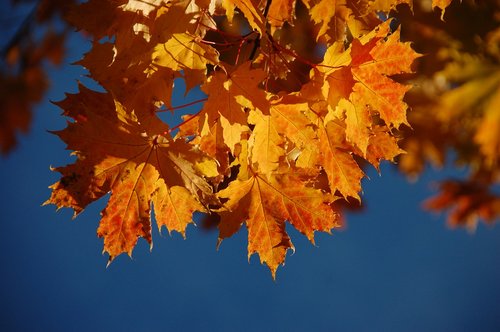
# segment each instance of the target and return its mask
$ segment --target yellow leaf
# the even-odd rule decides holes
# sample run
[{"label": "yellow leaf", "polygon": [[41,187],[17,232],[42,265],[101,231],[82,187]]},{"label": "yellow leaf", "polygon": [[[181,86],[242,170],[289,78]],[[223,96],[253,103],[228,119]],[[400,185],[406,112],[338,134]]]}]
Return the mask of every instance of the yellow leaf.
[{"label": "yellow leaf", "polygon": [[186,33],[175,33],[167,42],[156,45],[152,54],[152,63],[155,65],[169,68],[175,71],[178,71],[183,69],[206,70],[207,64],[218,64],[218,52],[212,47],[202,43],[200,38]]},{"label": "yellow leaf", "polygon": [[346,120],[346,136],[347,140],[355,144],[360,149],[363,156],[365,157],[370,137],[370,130],[372,123],[370,113],[363,104],[355,101],[353,103],[343,98],[339,103],[337,107],[345,112]]},{"label": "yellow leaf", "polygon": [[263,35],[266,30],[265,24],[265,20],[262,14],[259,9],[253,4],[252,0],[226,0],[230,3],[237,7],[243,14],[248,21],[250,25],[254,30],[258,31],[260,35]]},{"label": "yellow leaf", "polygon": [[280,158],[284,156],[285,151],[282,145],[284,142],[282,138],[272,122],[272,119],[270,115],[265,115],[261,112],[257,110],[252,110],[248,118],[248,122],[254,125],[250,139],[251,153],[251,159],[252,163],[257,164],[257,169],[264,174],[271,174],[271,172],[277,169]]},{"label": "yellow leaf", "polygon": [[296,0],[275,0],[270,3],[269,11],[267,17],[268,21],[272,27],[282,27],[285,22],[292,22],[294,15],[295,8],[295,4]]}]

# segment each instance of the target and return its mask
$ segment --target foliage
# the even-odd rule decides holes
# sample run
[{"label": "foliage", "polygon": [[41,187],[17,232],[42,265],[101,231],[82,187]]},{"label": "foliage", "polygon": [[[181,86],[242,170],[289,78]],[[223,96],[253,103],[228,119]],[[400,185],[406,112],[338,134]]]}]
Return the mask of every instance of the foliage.
[{"label": "foliage", "polygon": [[413,109],[408,118],[414,130],[405,132],[402,147],[407,153],[402,156],[399,166],[402,171],[412,176],[421,172],[426,159],[441,167],[445,161],[447,151],[453,150],[456,166],[467,166],[469,171],[468,179],[451,179],[439,184],[440,193],[425,203],[426,208],[438,211],[452,207],[448,220],[451,226],[463,225],[474,230],[480,218],[489,223],[500,217],[500,134],[500,1],[474,1],[455,2],[445,10],[444,22],[416,4],[413,14],[408,11],[400,13],[399,17],[405,29],[405,38],[412,40],[416,51],[427,55],[421,58],[417,70],[419,74],[415,80],[415,87],[407,97]]},{"label": "foliage", "polygon": [[[57,104],[70,120],[66,129],[55,132],[77,156],[76,163],[54,169],[62,174],[61,180],[51,186],[52,194],[46,204],[72,208],[76,215],[92,202],[111,192],[98,229],[110,262],[121,253],[131,254],[140,236],[152,244],[151,215],[154,211],[157,227],[184,234],[195,210],[218,217],[219,243],[237,232],[244,224],[248,230],[248,255],[257,253],[274,275],[293,245],[284,227],[287,221],[314,243],[314,231],[328,232],[342,225],[341,201],[359,201],[364,168],[370,164],[378,170],[382,160],[399,161],[399,169],[411,176],[419,175],[428,159],[442,165],[449,147],[457,151],[457,162],[471,166],[471,176],[466,182],[448,181],[441,186],[442,193],[428,203],[428,208],[440,210],[458,203],[450,222],[474,227],[478,216],[491,221],[500,215],[500,199],[489,190],[499,181],[498,100],[498,3],[491,1],[484,4],[417,1],[403,0],[217,0],[93,0],[70,7],[63,14],[67,22],[92,37],[93,48],[77,63],[87,69],[90,77],[103,86],[104,94],[83,87]],[[186,92],[199,86],[208,98],[173,107],[171,99],[175,79],[185,80]],[[466,14],[473,18],[488,14],[491,20],[478,25],[479,31],[472,33],[460,24]],[[170,127],[159,118],[160,111],[183,115],[180,122]],[[186,115],[185,107],[200,103],[200,111]],[[407,120],[408,102],[412,109]]]},{"label": "foliage", "polygon": [[[44,62],[48,61],[55,65],[60,65],[64,56],[64,41],[68,31],[66,28],[57,28],[57,16],[66,10],[73,1],[64,1],[44,0],[35,4],[31,1],[13,0],[13,4],[23,4],[33,6],[30,13],[1,49],[2,64],[0,62],[0,153],[7,154],[16,144],[16,131],[28,131],[31,120],[31,109],[33,105],[41,100],[49,84],[44,67]],[[11,19],[11,15],[4,17]]]}]

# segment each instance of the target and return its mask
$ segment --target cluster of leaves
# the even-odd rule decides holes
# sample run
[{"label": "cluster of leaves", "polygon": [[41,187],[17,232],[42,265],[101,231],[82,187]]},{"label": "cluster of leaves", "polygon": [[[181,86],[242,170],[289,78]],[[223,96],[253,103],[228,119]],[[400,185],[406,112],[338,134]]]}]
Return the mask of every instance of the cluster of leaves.
[{"label": "cluster of leaves", "polygon": [[452,3],[441,16],[428,10],[420,3],[415,3],[414,12],[400,10],[398,17],[404,27],[404,38],[412,40],[412,46],[419,52],[427,55],[418,60],[417,76],[414,82],[415,87],[406,97],[413,110],[409,114],[409,121],[413,128],[404,133],[403,148],[407,153],[401,157],[399,166],[402,171],[415,177],[423,170],[425,162],[429,161],[438,166],[443,166],[448,151],[454,151],[455,164],[468,167],[469,174],[466,179],[447,180],[439,184],[440,194],[426,202],[426,208],[438,211],[451,208],[448,220],[451,226],[464,226],[474,230],[480,218],[489,223],[500,217],[500,111],[500,2],[496,0],[482,1],[465,1]]},{"label": "cluster of leaves", "polygon": [[[151,216],[153,208],[157,226],[184,234],[194,211],[220,215],[219,242],[235,233],[244,225],[248,228],[248,254],[257,253],[274,275],[278,266],[284,263],[286,252],[294,247],[285,230],[285,222],[289,223],[314,243],[314,231],[329,232],[340,225],[339,212],[332,203],[337,200],[353,198],[360,201],[362,165],[369,163],[378,169],[381,160],[392,160],[401,153],[395,133],[406,121],[407,104],[402,99],[411,86],[394,81],[392,76],[411,72],[411,63],[419,56],[408,43],[400,41],[400,31],[381,18],[403,0],[394,1],[260,0],[91,0],[72,8],[66,17],[69,23],[93,36],[93,47],[79,62],[106,92],[100,93],[81,86],[78,94],[70,94],[58,104],[70,120],[67,128],[56,133],[77,156],[76,163],[56,169],[63,177],[52,186],[52,195],[46,203],[74,209],[76,215],[90,203],[112,192],[97,230],[111,261],[122,253],[131,254],[139,236],[151,243]],[[157,115],[163,111],[182,112],[183,107],[171,107],[171,94],[176,78],[184,79],[187,91],[198,85],[207,96],[199,113],[184,115],[182,122],[170,128]]]},{"label": "cluster of leaves", "polygon": [[[32,7],[31,11],[6,43],[2,46],[0,68],[0,153],[7,154],[16,144],[16,135],[18,131],[26,132],[29,128],[31,121],[31,109],[33,105],[41,100],[49,84],[43,64],[48,61],[55,65],[60,65],[64,56],[64,41],[68,31],[57,27],[58,18],[72,1],[55,0],[32,1],[12,0],[12,5],[23,5]],[[9,15],[8,19],[12,19],[12,15]]]}]

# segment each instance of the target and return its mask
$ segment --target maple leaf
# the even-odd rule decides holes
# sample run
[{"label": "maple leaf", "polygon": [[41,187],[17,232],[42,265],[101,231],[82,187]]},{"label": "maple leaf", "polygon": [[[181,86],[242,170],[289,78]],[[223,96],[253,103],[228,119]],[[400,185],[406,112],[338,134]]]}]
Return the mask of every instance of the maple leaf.
[{"label": "maple leaf", "polygon": [[228,199],[224,204],[224,210],[220,212],[221,218],[219,226],[219,242],[235,233],[244,222],[248,230],[248,252],[249,258],[254,253],[258,253],[262,264],[267,264],[274,279],[278,266],[284,264],[287,250],[295,248],[285,230],[285,221],[289,222],[314,244],[314,231],[330,232],[333,228],[341,226],[337,223],[338,216],[329,204],[333,199],[320,190],[307,186],[297,173],[291,172],[269,176],[265,174],[255,173],[251,169],[248,178],[242,177],[230,183],[228,187],[218,193],[218,197],[223,200]]},{"label": "maple leaf", "polygon": [[[113,92],[122,103],[128,104],[127,98],[133,99],[131,103],[140,104],[144,101],[158,101],[170,107],[170,97],[174,78],[181,76],[179,72],[183,69],[188,88],[201,83],[200,77],[205,76],[207,65],[218,64],[218,52],[212,47],[203,43],[202,38],[206,30],[205,26],[200,27],[200,22],[204,22],[204,13],[192,0],[182,0],[166,4],[161,1],[154,3],[130,2],[123,6],[107,4],[99,10],[102,18],[111,23],[104,31],[88,31],[94,35],[94,46],[78,64],[87,68],[95,79],[106,89]],[[81,22],[81,14],[87,15],[101,6],[100,2],[90,1],[77,7],[71,12],[77,24],[91,29],[93,24]],[[115,38],[114,42],[102,43],[101,38],[106,37]],[[211,21],[205,25],[210,28]]]},{"label": "maple leaf", "polygon": [[258,168],[265,174],[269,174],[279,167],[279,160],[285,153],[283,146],[284,141],[280,134],[273,125],[271,117],[257,110],[249,112],[248,122],[255,126],[252,131],[252,134],[250,144],[252,147],[252,162],[258,164]]},{"label": "maple leaf", "polygon": [[128,11],[136,13],[140,11],[142,15],[147,17],[153,11],[159,7],[168,3],[168,1],[164,0],[146,0],[148,1],[140,0],[129,0],[126,4],[121,5],[120,8],[124,11]]},{"label": "maple leaf", "polygon": [[[388,77],[397,74],[411,72],[410,66],[419,55],[411,49],[409,43],[400,43],[398,30],[391,34],[384,40],[389,32],[389,22],[385,22],[361,39],[354,39],[351,45],[347,51],[342,51],[341,45],[337,43],[331,46],[326,52],[324,61],[318,67],[320,71],[324,72],[326,83],[323,88],[331,107],[336,107],[341,98],[347,99],[359,108],[353,110],[358,114],[357,119],[363,119],[366,126],[367,115],[362,115],[358,112],[370,112],[370,109],[377,111],[388,126],[397,128],[402,124],[407,124],[406,115],[407,106],[402,100],[409,87],[395,82]],[[366,141],[366,137],[357,137],[358,142]],[[361,143],[362,147],[366,147],[366,143]],[[347,107],[349,112],[353,107]]]},{"label": "maple leaf", "polygon": [[287,22],[292,22],[293,20],[296,0],[275,0],[270,3],[269,9],[267,17],[269,24],[273,27],[281,27]]},{"label": "maple leaf", "polygon": [[368,146],[366,159],[380,172],[380,161],[383,159],[391,161],[394,161],[396,157],[406,152],[398,146],[398,139],[391,134],[387,127],[381,126],[375,126],[370,137]]},{"label": "maple leaf", "polygon": [[475,231],[480,217],[488,223],[492,223],[494,219],[500,216],[500,198],[490,191],[487,185],[470,182],[448,180],[440,183],[439,188],[441,192],[437,195],[427,200],[424,204],[426,208],[435,211],[440,211],[446,209],[452,209],[448,219],[448,224],[452,227],[461,226],[465,226],[471,231]]},{"label": "maple leaf", "polygon": [[[403,72],[410,72],[410,65],[418,55],[408,45],[399,42],[399,35],[397,31],[389,35],[389,21],[381,25],[360,39],[354,39],[346,51],[342,43],[334,43],[326,50],[323,61],[311,71],[311,81],[302,87],[300,94],[309,104],[308,116],[317,129],[317,140],[311,141],[318,152],[310,154],[308,167],[319,165],[327,174],[330,190],[334,193],[338,191],[344,198],[352,197],[360,200],[361,180],[365,175],[354,158],[353,153],[363,157],[378,169],[381,159],[392,160],[402,151],[389,133],[390,128],[397,127],[406,122],[406,112],[407,106],[402,100],[408,87],[393,81],[388,76]],[[382,130],[378,123],[381,119],[386,123],[389,129]]]},{"label": "maple leaf", "polygon": [[188,4],[184,5],[177,3],[168,7],[163,7],[159,8],[156,14],[156,17],[150,29],[150,37],[153,43],[163,43],[169,40],[174,34],[181,33],[186,33],[196,34],[195,26],[192,22],[196,20],[196,13],[192,12],[188,13],[186,12]]},{"label": "maple leaf", "polygon": [[150,49],[143,43],[137,45],[137,49],[142,49],[140,60],[131,64],[131,59],[129,54],[123,53],[116,55],[114,51],[114,45],[111,43],[95,43],[91,51],[85,55],[77,64],[81,65],[93,73],[92,78],[102,85],[106,89],[114,92],[115,97],[120,100],[123,104],[127,104],[129,108],[137,111],[144,110],[144,104],[158,103],[171,107],[170,103],[174,79],[181,76],[176,72],[166,67],[150,68],[151,63],[150,58]]},{"label": "maple leaf", "polygon": [[405,3],[411,6],[412,0],[337,0],[333,1],[329,0],[301,0],[308,9],[311,19],[318,28],[316,35],[317,40],[323,40],[331,44],[332,42],[345,40],[348,35],[358,38],[368,33],[381,23],[380,14],[387,14],[399,4]]},{"label": "maple leaf", "polygon": [[240,10],[248,21],[249,25],[255,30],[262,36],[266,30],[265,23],[265,19],[262,14],[258,7],[253,4],[252,0],[222,0],[222,5],[226,10],[228,17],[228,19],[231,23],[235,6]]},{"label": "maple leaf", "polygon": [[[281,0],[270,1],[240,0],[108,1],[97,16],[109,23],[105,28],[93,19],[84,19],[100,6],[99,1],[92,0],[73,9],[70,15],[75,24],[93,35],[93,48],[80,62],[108,93],[100,94],[80,86],[78,95],[69,95],[59,104],[74,121],[64,130],[57,133],[77,155],[76,163],[57,169],[64,177],[52,187],[52,197],[46,202],[73,208],[77,214],[93,201],[110,192],[110,199],[102,214],[98,235],[104,237],[104,249],[112,259],[123,252],[131,253],[139,236],[152,243],[150,213],[153,208],[158,226],[184,233],[194,211],[215,212],[221,216],[219,241],[231,236],[245,223],[248,230],[248,254],[259,254],[261,262],[268,265],[274,278],[278,266],[284,263],[287,251],[294,247],[284,227],[287,221],[314,243],[314,232],[339,227],[341,218],[332,204],[339,197],[360,199],[362,170],[357,160],[364,158],[378,169],[381,160],[393,160],[400,152],[394,131],[406,122],[406,104],[401,100],[409,87],[391,80],[392,75],[410,72],[410,65],[417,56],[406,43],[399,42],[399,31],[391,32],[389,21],[381,24],[375,12],[393,10],[397,4],[408,1],[326,0]],[[198,85],[208,97],[177,107],[170,106],[175,78],[184,78],[186,92]],[[182,122],[169,129],[154,113],[166,110],[175,111],[174,116],[180,115]],[[296,39],[297,32],[308,31],[313,40],[325,42],[325,48],[316,48],[314,42]],[[188,115],[177,114],[178,110],[203,101],[201,111]],[[168,133],[178,129],[174,139]]]},{"label": "maple leaf", "polygon": [[[175,141],[169,136],[167,127],[155,116],[151,116],[147,122],[139,122],[133,113],[129,113],[108,94],[103,94],[84,89],[83,93],[68,96],[66,101],[60,104],[65,107],[72,106],[65,114],[74,118],[74,123],[68,123],[68,128],[56,133],[78,157],[74,164],[56,169],[63,175],[62,179],[52,186],[52,195],[44,204],[54,204],[58,207],[72,207],[77,215],[91,202],[111,191],[109,202],[103,211],[97,235],[104,238],[104,251],[109,253],[110,262],[118,255],[125,252],[131,255],[138,238],[143,237],[152,245],[150,211],[153,202],[158,227],[166,226],[170,231],[174,230],[184,234],[186,226],[192,222],[191,216],[194,211],[206,211],[202,203],[208,201],[212,195],[212,187],[205,181],[205,176],[212,177],[217,174],[215,163],[183,141]],[[94,107],[98,103],[100,107]]]},{"label": "maple leaf", "polygon": [[329,30],[331,22],[333,22],[334,40],[339,40],[344,37],[346,21],[349,15],[345,0],[334,1],[326,0],[302,0],[309,10],[310,15],[314,23],[320,26],[316,39],[324,38],[328,38],[327,30]]},{"label": "maple leaf", "polygon": [[117,5],[110,1],[90,0],[82,3],[74,4],[65,16],[65,20],[77,29],[80,30],[84,30],[93,36],[97,40],[99,40],[106,36],[110,36],[113,34],[110,25],[106,24],[102,24],[102,22],[112,22],[116,19],[117,13],[116,11]]},{"label": "maple leaf", "polygon": [[400,5],[401,4],[408,4],[411,10],[413,7],[413,1],[411,0],[375,0],[370,3],[371,10],[378,12],[383,12],[387,13],[396,8],[396,6]]},{"label": "maple leaf", "polygon": [[165,43],[159,44],[155,47],[152,54],[153,64],[159,66],[166,67],[176,71],[184,69],[205,70],[208,63],[209,64],[216,64],[218,61],[218,53],[210,46],[202,43],[200,38],[187,33],[182,33],[178,34],[173,34],[171,38]]},{"label": "maple leaf", "polygon": [[362,154],[365,155],[367,151],[371,135],[372,119],[370,113],[363,104],[356,100],[356,105],[345,99],[341,99],[338,104],[337,108],[340,109],[340,112],[345,112],[346,132],[346,138],[360,149]]},{"label": "maple leaf", "polygon": [[257,87],[263,81],[266,76],[265,71],[251,69],[249,61],[239,66],[234,72],[227,74],[217,70],[208,80],[206,84],[202,86],[202,90],[209,96],[200,114],[200,130],[203,134],[205,126],[212,127],[215,122],[220,123],[222,128],[224,141],[232,152],[236,144],[240,142],[242,133],[249,131],[247,110],[257,108],[263,110],[269,107],[265,92]]},{"label": "maple leaf", "polygon": [[306,112],[309,108],[307,102],[301,98],[297,99],[292,96],[284,96],[284,97],[273,101],[270,111],[273,122],[280,134],[287,138],[286,151],[288,153],[296,151],[298,155],[294,158],[298,167],[307,168],[312,164],[310,157],[316,153],[314,141],[318,138],[314,129],[313,124],[310,119],[306,116]]},{"label": "maple leaf", "polygon": [[326,122],[319,120],[320,133],[318,134],[319,138],[319,151],[318,162],[325,170],[328,176],[330,187],[333,191],[337,190],[345,197],[349,196],[361,200],[358,194],[361,190],[361,180],[364,176],[364,174],[345,145],[345,129],[342,124],[336,121],[330,121],[326,120]]},{"label": "maple leaf", "polygon": [[298,96],[290,95],[285,95],[275,98],[269,102],[265,101],[263,94],[262,99],[261,108],[250,109],[247,121],[253,126],[248,143],[251,163],[263,174],[269,174],[277,169],[285,156],[290,153],[290,161],[296,162],[299,167],[311,167],[313,164],[311,157],[316,154],[314,141],[316,137],[311,120],[305,115],[305,111],[309,108],[307,102]]}]

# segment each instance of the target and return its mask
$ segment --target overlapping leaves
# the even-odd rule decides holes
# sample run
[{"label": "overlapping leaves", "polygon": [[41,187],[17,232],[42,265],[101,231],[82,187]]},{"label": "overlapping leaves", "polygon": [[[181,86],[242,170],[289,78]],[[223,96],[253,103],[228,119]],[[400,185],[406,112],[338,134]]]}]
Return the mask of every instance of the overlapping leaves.
[{"label": "overlapping leaves", "polygon": [[[390,21],[381,22],[370,8],[388,11],[401,1],[384,4],[341,2],[331,8],[323,1],[185,0],[163,1],[90,1],[75,8],[68,18],[79,28],[88,31],[94,38],[94,47],[80,62],[107,92],[102,95],[82,87],[77,95],[69,95],[59,105],[71,120],[67,128],[57,133],[77,156],[75,164],[55,169],[63,174],[61,180],[52,186],[52,196],[47,202],[79,212],[92,202],[111,192],[98,229],[98,235],[104,237],[104,249],[112,259],[122,253],[130,254],[140,236],[151,243],[151,212],[153,208],[158,226],[184,233],[194,210],[220,214],[219,241],[229,237],[244,224],[248,229],[248,252],[258,254],[274,275],[278,266],[284,263],[287,251],[294,248],[285,228],[287,221],[314,243],[314,231],[328,232],[339,226],[340,214],[332,205],[335,200],[352,197],[360,200],[362,169],[360,162],[363,158],[377,168],[381,160],[393,160],[400,152],[394,131],[407,122],[404,95],[409,87],[396,82],[391,76],[408,72],[417,55],[407,43],[399,42],[399,31],[390,29]],[[157,112],[172,109],[171,94],[175,78],[184,78],[188,89],[198,85],[208,96],[198,113],[184,116],[176,137],[170,135],[171,129],[157,117]],[[326,42],[322,55],[304,56],[301,38],[289,38],[295,26],[306,25],[315,30],[316,39]],[[105,26],[97,22],[103,19],[110,23]],[[287,84],[284,77],[299,83]]]}]

